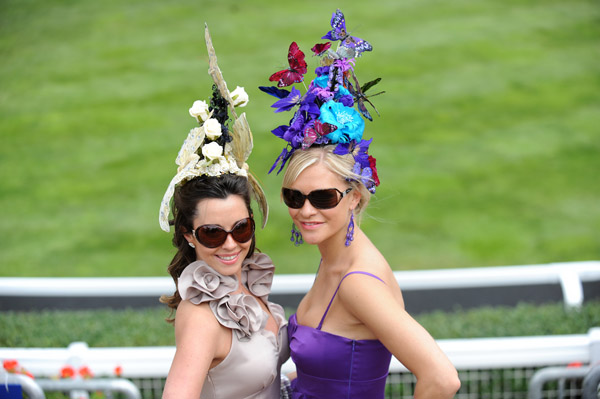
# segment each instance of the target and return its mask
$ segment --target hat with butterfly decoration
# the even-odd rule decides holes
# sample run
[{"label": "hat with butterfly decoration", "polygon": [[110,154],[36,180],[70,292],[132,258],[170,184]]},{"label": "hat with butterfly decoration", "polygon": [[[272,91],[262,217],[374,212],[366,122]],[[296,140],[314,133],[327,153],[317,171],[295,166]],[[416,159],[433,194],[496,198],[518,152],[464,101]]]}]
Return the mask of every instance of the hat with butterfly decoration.
[{"label": "hat with butterfly decoration", "polygon": [[[264,192],[255,177],[250,172],[246,162],[252,150],[253,144],[252,135],[244,112],[238,117],[234,107],[245,107],[248,102],[248,96],[242,87],[237,87],[234,91],[229,92],[217,63],[217,59],[208,28],[205,25],[205,39],[209,57],[209,67],[208,72],[214,81],[212,97],[208,105],[205,101],[195,101],[189,111],[190,115],[196,119],[199,125],[190,131],[181,148],[175,161],[178,166],[177,172],[169,184],[160,206],[159,219],[160,226],[164,231],[169,232],[169,206],[176,187],[198,176],[220,176],[226,174],[231,174],[247,177],[252,189],[252,193],[258,204],[263,217],[263,228],[267,221],[268,215],[268,206]],[[228,116],[228,110],[233,117]]]},{"label": "hat with butterfly decoration", "polygon": [[[333,14],[330,22],[331,28],[322,38],[330,41],[316,44],[312,49],[314,55],[320,58],[320,65],[315,70],[316,76],[307,88],[303,81],[307,70],[305,56],[295,41],[291,43],[288,53],[289,68],[277,72],[271,75],[269,80],[277,83],[276,87],[259,86],[259,89],[279,99],[272,105],[276,113],[296,109],[288,125],[282,125],[272,130],[273,134],[288,143],[277,158],[269,173],[279,166],[278,174],[296,150],[305,150],[313,146],[336,145],[334,153],[338,155],[352,154],[355,161],[353,172],[361,177],[361,181],[371,193],[375,193],[375,187],[379,185],[375,158],[368,154],[368,149],[373,139],[364,140],[363,135],[365,124],[363,117],[372,122],[372,117],[366,107],[365,102],[370,104],[378,112],[364,93],[382,79],[380,77],[361,86],[354,71],[356,60],[364,52],[373,50],[371,44],[360,38],[348,35],[344,14],[338,9]],[[302,82],[306,90],[304,94],[294,86],[289,90],[281,88]],[[337,43],[337,48],[332,50],[332,41]]]}]

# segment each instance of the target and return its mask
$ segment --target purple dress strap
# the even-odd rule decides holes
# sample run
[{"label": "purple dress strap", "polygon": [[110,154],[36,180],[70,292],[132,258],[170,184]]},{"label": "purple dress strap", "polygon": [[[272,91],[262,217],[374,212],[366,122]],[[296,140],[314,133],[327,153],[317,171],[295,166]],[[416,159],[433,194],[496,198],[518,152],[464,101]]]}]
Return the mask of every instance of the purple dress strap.
[{"label": "purple dress strap", "polygon": [[343,280],[348,276],[351,274],[364,274],[375,278],[379,280],[385,284],[385,283],[382,279],[375,275],[367,272],[361,271],[352,271],[354,272],[350,272],[343,276],[338,285],[327,307],[317,328],[317,330],[321,330],[322,326],[322,325],[329,310],[335,298]]}]

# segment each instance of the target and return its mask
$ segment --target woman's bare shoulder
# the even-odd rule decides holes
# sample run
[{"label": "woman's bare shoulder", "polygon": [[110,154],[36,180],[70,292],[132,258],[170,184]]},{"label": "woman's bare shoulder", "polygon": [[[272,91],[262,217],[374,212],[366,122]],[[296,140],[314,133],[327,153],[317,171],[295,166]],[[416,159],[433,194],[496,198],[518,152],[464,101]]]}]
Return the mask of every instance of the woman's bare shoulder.
[{"label": "woman's bare shoulder", "polygon": [[220,325],[207,302],[199,304],[194,304],[187,300],[183,300],[177,307],[175,319],[175,325],[176,329],[179,327],[189,327],[194,328],[199,327],[205,330],[210,330],[217,331]]},{"label": "woman's bare shoulder", "polygon": [[[361,252],[360,256],[356,257],[347,273],[356,272],[362,272],[371,274],[373,276],[369,276],[359,273],[354,273],[346,277],[345,281],[340,287],[340,295],[347,300],[351,298],[359,299],[359,297],[368,296],[372,298],[383,296],[383,300],[392,300],[397,303],[400,307],[404,308],[404,303],[401,291],[393,271],[384,256],[373,245],[371,249]],[[366,298],[360,298],[361,301]]]},{"label": "woman's bare shoulder", "polygon": [[391,267],[385,258],[375,246],[369,243],[369,245],[365,245],[359,252],[359,253],[353,260],[348,270],[348,273],[357,271],[370,273],[378,277],[386,282],[391,281],[395,281]]}]

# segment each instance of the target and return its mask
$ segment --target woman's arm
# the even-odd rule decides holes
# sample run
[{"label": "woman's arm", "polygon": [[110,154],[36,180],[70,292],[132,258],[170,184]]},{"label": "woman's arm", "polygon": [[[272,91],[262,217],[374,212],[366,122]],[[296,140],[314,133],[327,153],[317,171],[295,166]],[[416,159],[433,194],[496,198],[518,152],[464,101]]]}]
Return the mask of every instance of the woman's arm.
[{"label": "woman's arm", "polygon": [[428,332],[405,311],[403,305],[397,300],[389,286],[374,278],[358,274],[354,274],[347,277],[341,287],[339,293],[343,306],[369,329],[403,365],[409,369],[417,378],[417,382],[415,390],[415,398],[452,398],[461,385],[455,368]]},{"label": "woman's arm", "polygon": [[212,313],[208,304],[194,305],[187,301],[182,301],[177,308],[175,323],[176,352],[166,381],[163,393],[163,399],[199,399],[204,381],[213,360],[218,357],[219,344],[223,333],[222,328]]}]

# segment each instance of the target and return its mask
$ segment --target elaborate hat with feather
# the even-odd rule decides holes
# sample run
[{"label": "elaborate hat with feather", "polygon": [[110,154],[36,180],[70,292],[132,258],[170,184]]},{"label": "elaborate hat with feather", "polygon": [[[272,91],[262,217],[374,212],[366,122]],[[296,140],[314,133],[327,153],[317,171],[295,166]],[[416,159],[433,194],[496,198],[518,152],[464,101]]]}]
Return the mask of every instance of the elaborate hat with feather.
[{"label": "elaborate hat with feather", "polygon": [[234,91],[230,92],[218,66],[217,59],[208,28],[205,25],[205,39],[209,57],[209,74],[214,81],[212,98],[208,104],[204,101],[195,101],[188,113],[198,121],[199,126],[191,129],[180,150],[176,160],[178,167],[177,173],[170,182],[160,206],[159,219],[160,226],[164,231],[169,232],[169,215],[170,203],[176,187],[198,176],[218,176],[226,174],[233,174],[247,177],[252,189],[253,195],[259,205],[263,220],[263,228],[268,220],[268,206],[264,192],[256,179],[249,170],[249,166],[246,162],[252,150],[253,144],[252,134],[244,112],[238,117],[235,108],[245,106],[248,102],[248,97],[242,87],[237,87]]}]

